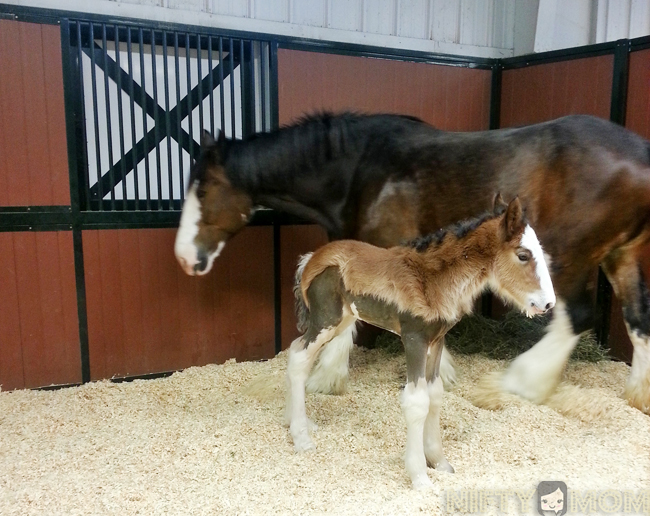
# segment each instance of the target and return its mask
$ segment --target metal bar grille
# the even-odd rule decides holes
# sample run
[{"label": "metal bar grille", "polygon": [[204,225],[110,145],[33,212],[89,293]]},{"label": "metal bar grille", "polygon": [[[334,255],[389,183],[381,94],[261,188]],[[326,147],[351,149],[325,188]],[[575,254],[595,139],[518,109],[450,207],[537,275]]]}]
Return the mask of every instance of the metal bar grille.
[{"label": "metal bar grille", "polygon": [[204,33],[179,32],[136,26],[79,21],[71,21],[70,53],[82,98],[85,140],[79,142],[86,156],[87,169],[79,171],[82,207],[86,211],[143,211],[180,210],[187,185],[187,172],[193,160],[198,157],[200,136],[204,128],[212,133],[223,130],[227,138],[237,139],[271,128],[269,103],[270,51],[270,42]]}]

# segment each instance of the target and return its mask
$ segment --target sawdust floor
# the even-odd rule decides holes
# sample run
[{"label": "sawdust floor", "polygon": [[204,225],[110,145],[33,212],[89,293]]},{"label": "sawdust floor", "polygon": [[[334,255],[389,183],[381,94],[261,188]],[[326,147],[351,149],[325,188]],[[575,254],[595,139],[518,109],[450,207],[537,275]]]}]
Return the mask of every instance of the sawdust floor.
[{"label": "sawdust floor", "polygon": [[[548,407],[515,401],[494,412],[476,408],[467,400],[470,389],[484,373],[504,368],[505,363],[474,356],[457,357],[462,381],[452,392],[445,394],[442,416],[444,448],[457,473],[446,474],[428,470],[437,490],[425,492],[412,492],[402,459],[406,429],[397,398],[405,375],[404,357],[357,349],[353,353],[350,389],[345,396],[309,395],[308,414],[320,427],[314,435],[316,453],[295,455],[287,431],[282,425],[285,353],[270,361],[192,368],[164,379],[118,384],[102,382],[56,391],[0,392],[0,515],[119,515],[280,514],[439,514],[445,512],[446,492],[464,489],[534,489],[540,480],[564,480],[571,489],[637,490],[650,488],[650,418],[627,406],[618,396],[629,370],[624,363],[571,364],[565,379],[601,401],[606,413],[591,421],[565,416]],[[243,386],[262,374],[281,386],[265,399],[242,393]],[[506,512],[518,512],[513,499]],[[496,514],[498,507],[491,504],[486,512]]]}]

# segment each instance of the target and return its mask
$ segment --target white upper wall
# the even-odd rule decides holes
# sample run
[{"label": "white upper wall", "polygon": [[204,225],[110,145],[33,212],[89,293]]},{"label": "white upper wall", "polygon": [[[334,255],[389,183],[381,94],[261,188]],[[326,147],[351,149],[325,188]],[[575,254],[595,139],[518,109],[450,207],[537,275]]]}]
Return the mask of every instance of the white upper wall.
[{"label": "white upper wall", "polygon": [[539,4],[534,51],[539,52],[616,40],[624,38],[633,38],[650,34],[650,0],[539,0]]},{"label": "white upper wall", "polygon": [[650,0],[119,0],[1,0],[5,3],[202,26],[367,45],[480,57],[505,57],[650,34]]}]

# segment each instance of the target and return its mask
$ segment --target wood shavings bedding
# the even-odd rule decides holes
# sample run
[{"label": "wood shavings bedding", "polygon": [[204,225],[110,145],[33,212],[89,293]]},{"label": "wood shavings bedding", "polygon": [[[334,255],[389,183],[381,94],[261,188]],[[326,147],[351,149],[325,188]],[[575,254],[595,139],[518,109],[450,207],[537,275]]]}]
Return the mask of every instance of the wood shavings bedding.
[{"label": "wood shavings bedding", "polygon": [[[542,480],[564,480],[571,490],[641,490],[650,488],[650,419],[619,398],[629,368],[620,362],[570,363],[563,392],[586,396],[594,404],[608,407],[596,417],[566,415],[549,406],[538,406],[516,399],[506,400],[499,411],[478,409],[469,402],[473,386],[486,374],[504,369],[506,363],[474,355],[455,358],[462,378],[456,388],[445,395],[441,420],[445,453],[457,472],[452,474],[428,470],[436,487],[435,491],[413,492],[402,459],[406,428],[399,405],[399,394],[406,373],[403,355],[391,356],[377,350],[354,349],[348,393],[341,396],[307,395],[308,415],[320,428],[312,434],[317,447],[316,453],[296,455],[283,421],[285,353],[264,363],[234,363],[190,369],[163,379],[117,384],[101,382],[55,391],[0,392],[0,515],[90,515],[337,514],[446,514],[448,493],[469,490],[531,490]],[[245,387],[254,379],[268,378],[278,388],[265,398],[246,394]],[[487,502],[486,513],[520,512],[513,498],[505,509],[493,500]]]}]

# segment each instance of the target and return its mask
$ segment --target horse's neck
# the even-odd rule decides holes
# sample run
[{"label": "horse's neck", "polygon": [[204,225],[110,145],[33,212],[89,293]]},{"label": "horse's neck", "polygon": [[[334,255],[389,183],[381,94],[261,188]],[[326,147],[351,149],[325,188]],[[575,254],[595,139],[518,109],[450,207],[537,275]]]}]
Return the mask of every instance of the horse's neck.
[{"label": "horse's neck", "polygon": [[[251,197],[254,204],[285,212],[321,225],[331,234],[342,237],[344,233],[344,223],[342,219],[342,210],[346,203],[349,190],[349,178],[343,174],[332,177],[340,168],[331,166],[332,161],[322,163],[316,170],[300,152],[295,156],[288,156],[273,150],[269,145],[260,146],[258,142],[253,141],[246,144],[248,148],[243,147],[228,162],[227,173],[233,184],[247,192]],[[278,148],[283,142],[277,142]]]}]

